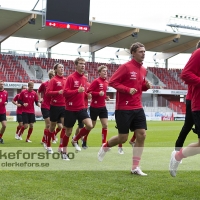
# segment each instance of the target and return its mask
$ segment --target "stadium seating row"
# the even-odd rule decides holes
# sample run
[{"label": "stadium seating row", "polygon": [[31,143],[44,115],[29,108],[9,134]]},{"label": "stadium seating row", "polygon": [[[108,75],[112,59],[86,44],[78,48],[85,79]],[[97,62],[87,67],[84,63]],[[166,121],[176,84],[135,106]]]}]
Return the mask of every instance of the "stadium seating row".
[{"label": "stadium seating row", "polygon": [[[43,70],[44,68],[47,72],[53,68],[54,64],[58,63],[62,63],[65,67],[65,76],[74,72],[74,64],[72,60],[51,59],[49,58],[40,58],[24,56],[20,56],[0,54],[0,78],[8,82],[27,82],[31,80],[30,78],[27,73],[22,66],[20,62],[22,59],[26,62],[28,66],[40,66]],[[167,86],[163,87],[166,89],[185,90],[187,89],[187,85],[180,79],[181,69],[170,69],[168,70],[163,68],[151,67],[146,68],[153,73]],[[112,75],[117,69],[120,66],[116,64],[105,63],[87,62],[86,65],[86,69],[89,74],[89,82],[93,81],[93,80],[98,77],[97,67],[101,65],[106,65],[108,68],[108,81]],[[42,82],[42,80],[34,79],[31,81],[38,83]],[[154,88],[161,88],[157,85],[155,85]]]}]

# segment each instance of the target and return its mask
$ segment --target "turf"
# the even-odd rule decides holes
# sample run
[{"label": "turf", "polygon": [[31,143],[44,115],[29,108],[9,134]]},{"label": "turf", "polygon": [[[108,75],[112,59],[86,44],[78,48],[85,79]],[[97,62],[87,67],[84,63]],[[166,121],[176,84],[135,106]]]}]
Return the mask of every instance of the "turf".
[{"label": "turf", "polygon": [[[148,122],[147,137],[145,143],[145,148],[141,163],[142,169],[149,175],[146,177],[135,176],[130,174],[132,150],[128,142],[123,145],[125,153],[124,155],[119,155],[115,146],[106,156],[103,162],[98,162],[96,157],[101,141],[101,127],[99,123],[92,131],[88,138],[89,148],[85,151],[75,154],[75,158],[67,162],[57,159],[41,160],[41,162],[48,162],[51,167],[39,168],[17,168],[13,167],[5,170],[1,165],[0,175],[1,179],[0,183],[1,189],[0,199],[7,200],[14,199],[18,200],[27,199],[74,199],[72,200],[81,199],[148,199],[199,199],[199,191],[198,187],[199,179],[199,166],[198,155],[184,160],[179,170],[176,178],[172,178],[169,174],[168,169],[170,154],[173,149],[176,138],[182,126],[183,122]],[[8,122],[7,128],[4,137],[5,144],[0,144],[0,150],[12,151],[20,149],[25,149],[29,152],[36,151],[45,152],[40,143],[44,122],[36,122],[33,134],[31,137],[32,143],[26,143],[24,141],[16,141],[14,138],[16,123],[12,122]],[[111,121],[109,124],[109,131],[108,138],[117,133],[115,126],[115,122]],[[184,145],[198,140],[194,133],[190,133]],[[71,146],[68,151],[75,152]],[[26,160],[32,162],[36,162],[39,160]],[[55,143],[53,146],[55,150],[57,146]],[[24,140],[27,132],[25,132],[23,138]],[[1,158],[0,163],[5,162]],[[13,162],[13,160],[7,160],[7,162]]]}]

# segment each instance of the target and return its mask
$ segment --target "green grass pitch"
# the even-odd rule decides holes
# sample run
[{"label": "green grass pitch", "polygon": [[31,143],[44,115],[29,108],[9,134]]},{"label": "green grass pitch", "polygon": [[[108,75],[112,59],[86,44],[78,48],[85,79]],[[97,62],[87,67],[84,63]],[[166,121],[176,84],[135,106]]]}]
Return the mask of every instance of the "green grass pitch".
[{"label": "green grass pitch", "polygon": [[[46,199],[53,200],[64,200],[69,199],[76,200],[102,200],[106,199],[119,200],[135,199],[139,200],[148,199],[156,200],[187,199],[199,200],[199,167],[200,163],[198,155],[190,158],[184,159],[175,178],[173,178],[169,175],[168,166],[171,152],[174,148],[174,143],[184,122],[147,122],[148,126],[147,135],[145,143],[145,147],[141,162],[141,169],[149,175],[146,177],[135,176],[130,174],[132,153],[132,150],[128,142],[123,145],[125,154],[120,156],[117,152],[117,147],[113,147],[106,155],[103,162],[97,161],[97,153],[100,147],[101,141],[101,127],[99,121],[88,137],[88,149],[76,154],[74,159],[69,161],[63,161],[60,159],[55,160],[51,159],[47,161],[51,164],[51,168],[39,169],[35,168],[23,169],[5,169],[0,165],[0,199],[5,200],[29,200],[27,199],[42,200]],[[18,141],[14,139],[17,122],[8,122],[6,131],[4,137],[5,144],[0,144],[0,150],[9,150],[26,149],[32,151],[33,148],[45,153],[45,149],[41,146],[40,142],[43,132],[44,122],[38,121],[34,126],[34,130],[31,137],[32,143],[25,143],[26,130],[22,141]],[[117,134],[114,121],[109,121],[108,134],[108,139],[112,136]],[[191,132],[188,136],[184,145],[197,141],[197,136]],[[70,143],[69,151],[74,152],[73,148]],[[57,149],[57,144],[53,144],[54,151]],[[7,160],[9,163],[13,160]],[[132,135],[130,132],[129,139]]]}]

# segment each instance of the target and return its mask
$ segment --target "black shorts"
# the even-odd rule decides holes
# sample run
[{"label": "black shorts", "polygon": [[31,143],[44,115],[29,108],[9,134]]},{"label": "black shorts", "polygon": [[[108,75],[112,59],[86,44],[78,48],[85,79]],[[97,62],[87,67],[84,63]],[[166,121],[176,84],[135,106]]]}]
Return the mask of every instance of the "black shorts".
[{"label": "black shorts", "polygon": [[44,119],[46,119],[50,117],[50,110],[45,108],[41,108],[42,115]]},{"label": "black shorts", "polygon": [[200,138],[200,111],[193,111],[192,113],[195,126],[196,132],[198,134],[198,138]]},{"label": "black shorts", "polygon": [[142,109],[128,110],[116,110],[115,112],[115,116],[117,127],[119,133],[123,133],[125,134],[129,133],[129,130],[134,131],[137,129],[143,129],[147,130],[146,117],[143,109],[141,108]]},{"label": "black shorts", "polygon": [[57,121],[61,119],[59,118],[64,118],[65,114],[65,106],[52,106],[51,104],[50,109],[50,121],[53,122],[57,122]]},{"label": "black shorts", "polygon": [[0,114],[0,122],[5,121],[7,121],[5,112],[4,114]]},{"label": "black shorts", "polygon": [[90,118],[88,114],[86,109],[82,109],[84,110],[77,111],[73,111],[65,110],[64,126],[68,128],[72,128],[74,125],[77,119],[79,123],[83,121],[84,119],[89,118]]},{"label": "black shorts", "polygon": [[83,128],[84,126],[83,122],[79,120],[78,121],[78,125],[79,129]]},{"label": "black shorts", "polygon": [[96,121],[98,116],[99,116],[100,120],[102,118],[108,118],[108,112],[106,107],[95,108],[90,106],[89,111],[90,109],[90,116],[92,120],[92,121]]},{"label": "black shorts", "polygon": [[18,123],[23,122],[22,114],[17,114],[17,121]]},{"label": "black shorts", "polygon": [[23,112],[22,114],[23,124],[27,124],[34,123],[36,122],[35,118],[35,114],[31,113],[27,113]]}]

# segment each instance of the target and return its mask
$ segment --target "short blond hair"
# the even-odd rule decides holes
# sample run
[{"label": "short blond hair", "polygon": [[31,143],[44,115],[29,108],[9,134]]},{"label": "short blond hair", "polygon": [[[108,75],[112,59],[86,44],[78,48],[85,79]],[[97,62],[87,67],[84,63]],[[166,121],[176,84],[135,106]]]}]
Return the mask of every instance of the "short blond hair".
[{"label": "short blond hair", "polygon": [[50,80],[54,75],[55,77],[55,71],[52,69],[48,71],[48,74]]},{"label": "short blond hair", "polygon": [[33,81],[29,81],[28,84],[28,88],[30,86],[34,86],[34,82]]},{"label": "short blond hair", "polygon": [[99,66],[97,69],[99,74],[101,72],[102,70],[102,69],[106,68],[107,70],[107,66],[103,65]]}]

